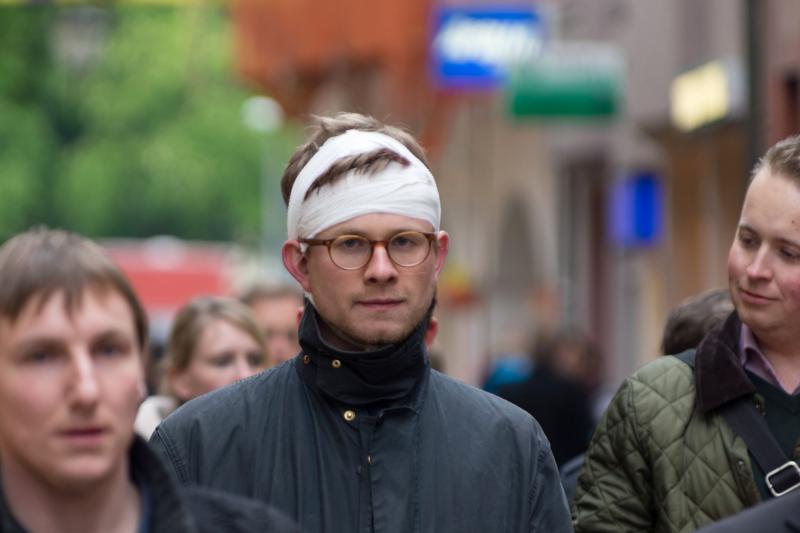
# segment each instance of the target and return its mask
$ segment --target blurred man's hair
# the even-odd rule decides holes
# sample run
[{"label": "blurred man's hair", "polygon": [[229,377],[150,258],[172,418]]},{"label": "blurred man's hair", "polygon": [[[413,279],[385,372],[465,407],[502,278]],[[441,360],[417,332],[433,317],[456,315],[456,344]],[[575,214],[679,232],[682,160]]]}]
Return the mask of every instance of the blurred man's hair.
[{"label": "blurred man's hair", "polygon": [[[397,140],[407,147],[424,165],[429,166],[422,148],[412,135],[397,127],[387,125],[370,116],[353,113],[339,113],[331,117],[314,117],[316,121],[307,142],[295,151],[289,161],[281,179],[281,190],[284,201],[288,205],[293,185],[299,173],[327,140],[354,129],[362,131],[382,133]],[[393,162],[405,166],[411,164],[404,157],[388,149],[383,148],[368,153],[344,157],[336,161],[308,190],[307,195],[324,185],[332,183],[349,172],[354,171],[366,174],[378,172]]]},{"label": "blurred man's hair", "polygon": [[774,175],[780,175],[789,179],[800,187],[800,135],[793,135],[778,142],[767,150],[764,156],[757,162],[751,174],[751,179],[765,167]]},{"label": "blurred man's hair", "polygon": [[260,282],[250,286],[238,295],[238,299],[245,304],[251,307],[258,302],[264,300],[273,300],[287,298],[296,299],[301,306],[303,299],[303,295],[300,289],[287,284],[272,284],[264,282]]},{"label": "blurred man's hair", "polygon": [[138,344],[142,352],[146,353],[147,333],[147,318],[144,310],[128,281],[99,245],[84,237],[67,231],[37,227],[9,239],[0,249],[0,317],[15,322],[26,306],[33,301],[41,309],[52,294],[63,293],[67,312],[71,315],[81,306],[84,293],[87,289],[109,290],[118,292],[126,301],[132,311]]},{"label": "blurred man's hair", "polygon": [[707,291],[684,300],[668,314],[661,343],[662,353],[666,355],[673,354],[678,354],[686,350],[696,347],[707,333],[724,322],[727,317],[734,309],[728,289],[719,288]]}]

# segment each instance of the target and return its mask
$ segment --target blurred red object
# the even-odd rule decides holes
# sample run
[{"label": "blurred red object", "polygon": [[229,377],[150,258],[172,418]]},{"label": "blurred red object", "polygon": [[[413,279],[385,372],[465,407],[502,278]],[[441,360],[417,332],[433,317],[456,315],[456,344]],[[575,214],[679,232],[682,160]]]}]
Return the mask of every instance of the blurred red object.
[{"label": "blurred red object", "polygon": [[230,249],[224,245],[209,243],[190,243],[167,237],[159,237],[140,241],[109,241],[102,243],[111,257],[127,276],[151,317],[155,315],[169,316],[191,299],[199,295],[228,295],[231,291],[229,271]]}]

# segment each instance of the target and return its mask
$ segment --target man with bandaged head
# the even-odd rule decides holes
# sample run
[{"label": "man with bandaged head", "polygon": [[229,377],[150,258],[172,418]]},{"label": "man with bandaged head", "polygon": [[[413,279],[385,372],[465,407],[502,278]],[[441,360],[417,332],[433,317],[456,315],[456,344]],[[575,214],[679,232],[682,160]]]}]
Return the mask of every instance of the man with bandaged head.
[{"label": "man with bandaged head", "polygon": [[184,484],[208,486],[263,499],[294,517],[307,532],[402,532],[571,531],[569,514],[549,445],[535,419],[507,402],[430,369],[424,340],[435,298],[436,282],[448,252],[449,236],[440,229],[440,203],[436,184],[418,144],[409,134],[362,115],[344,114],[319,120],[308,142],[293,155],[281,181],[288,208],[288,239],[281,249],[285,266],[308,296],[299,329],[300,355],[264,373],[186,404],[159,427],[152,440]]}]

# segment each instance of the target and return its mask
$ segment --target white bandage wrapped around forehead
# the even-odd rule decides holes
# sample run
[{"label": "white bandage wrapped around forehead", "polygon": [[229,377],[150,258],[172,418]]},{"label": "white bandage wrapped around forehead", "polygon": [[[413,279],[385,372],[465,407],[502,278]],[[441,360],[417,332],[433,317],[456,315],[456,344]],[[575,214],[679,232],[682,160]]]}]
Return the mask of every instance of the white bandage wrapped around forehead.
[{"label": "white bandage wrapped around forehead", "polygon": [[[426,166],[399,141],[384,134],[357,130],[350,130],[342,134],[328,139],[303,168],[294,182],[288,206],[287,223],[289,239],[313,238],[326,229],[361,215],[376,213],[396,214],[424,220],[431,223],[435,231],[439,230],[441,212],[439,195],[433,176]],[[379,172],[368,174],[351,171],[340,179],[316,189],[304,200],[308,190],[319,177],[329,170],[333,163],[344,157],[368,153],[383,148],[392,150],[410,162],[407,167],[393,161]]]}]

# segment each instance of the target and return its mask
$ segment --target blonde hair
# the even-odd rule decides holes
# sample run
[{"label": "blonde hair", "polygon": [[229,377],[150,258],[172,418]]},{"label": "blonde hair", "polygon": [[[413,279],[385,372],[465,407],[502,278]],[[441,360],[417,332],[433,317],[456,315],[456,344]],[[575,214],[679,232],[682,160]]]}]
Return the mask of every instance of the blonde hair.
[{"label": "blonde hair", "polygon": [[175,318],[170,335],[162,364],[162,370],[161,393],[173,395],[168,384],[168,377],[187,368],[190,364],[195,354],[199,340],[203,332],[208,325],[217,320],[224,320],[245,332],[257,343],[262,353],[266,352],[265,343],[263,335],[254,318],[250,309],[244,303],[232,298],[213,296],[202,296],[194,299],[180,309]]}]

